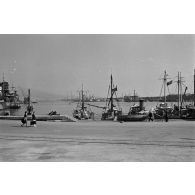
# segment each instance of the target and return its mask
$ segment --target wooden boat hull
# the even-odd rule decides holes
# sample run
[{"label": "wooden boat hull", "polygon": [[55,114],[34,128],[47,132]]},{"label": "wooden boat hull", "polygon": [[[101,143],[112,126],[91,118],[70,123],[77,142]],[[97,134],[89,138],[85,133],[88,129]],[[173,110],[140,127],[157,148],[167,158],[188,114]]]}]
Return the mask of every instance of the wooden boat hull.
[{"label": "wooden boat hull", "polygon": [[[177,115],[168,115],[168,119],[181,119],[181,117]],[[155,112],[154,114],[154,119],[162,119],[163,121],[164,117],[164,116],[156,114]]]},{"label": "wooden boat hull", "polygon": [[114,121],[114,117],[109,117],[105,118],[101,118],[101,120],[108,121]]},{"label": "wooden boat hull", "polygon": [[148,118],[148,115],[122,115],[118,116],[118,119],[116,120],[120,121],[129,122],[144,121]]},{"label": "wooden boat hull", "polygon": [[195,121],[195,116],[193,117],[181,117],[181,119],[188,121]]}]

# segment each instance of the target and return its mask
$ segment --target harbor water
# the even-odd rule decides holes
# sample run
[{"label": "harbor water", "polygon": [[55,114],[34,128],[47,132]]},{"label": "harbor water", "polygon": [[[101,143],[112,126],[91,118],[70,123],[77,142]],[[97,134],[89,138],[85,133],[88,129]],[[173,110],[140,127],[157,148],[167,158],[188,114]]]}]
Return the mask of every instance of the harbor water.
[{"label": "harbor water", "polygon": [[[40,102],[33,104],[33,106],[34,110],[37,115],[44,115],[50,113],[51,111],[55,111],[60,114],[66,114],[72,116],[73,109],[75,109],[77,105],[77,102],[57,101],[40,101]],[[131,106],[135,104],[132,102],[119,102],[119,106],[121,107],[123,113],[128,113]],[[23,115],[25,111],[27,106],[23,104],[22,104],[20,109],[16,110],[9,110],[10,114],[13,115]],[[92,109],[90,110],[95,113],[95,119],[100,119],[103,109],[94,107],[92,106],[88,106],[88,109]],[[158,102],[145,102],[144,104],[145,110],[151,110],[149,109],[154,108],[160,103]],[[87,102],[92,105],[104,107],[107,104],[104,102]],[[167,104],[172,107],[175,104],[177,103],[172,102]],[[134,103],[137,104],[139,104],[139,102]]]}]

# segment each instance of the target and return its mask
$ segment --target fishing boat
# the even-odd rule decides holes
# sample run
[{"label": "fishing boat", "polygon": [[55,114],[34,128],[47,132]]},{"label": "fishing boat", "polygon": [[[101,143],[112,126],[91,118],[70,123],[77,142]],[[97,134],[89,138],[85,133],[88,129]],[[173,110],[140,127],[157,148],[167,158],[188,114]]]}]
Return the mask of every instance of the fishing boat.
[{"label": "fishing boat", "polygon": [[[187,86],[186,86],[182,83],[185,81],[183,81],[181,76],[181,72],[178,72],[177,87],[178,94],[177,97],[178,97],[177,100],[177,104],[178,105],[174,104],[173,112],[171,118],[181,118],[187,114],[187,106],[188,105],[184,106],[184,99],[186,95],[187,90]],[[185,90],[183,94],[182,95],[182,90],[184,86],[185,88]]]},{"label": "fishing boat", "polygon": [[131,108],[130,106],[130,110],[128,114],[123,114],[122,111],[121,107],[120,107],[116,92],[118,87],[113,84],[113,78],[111,73],[111,79],[108,91],[108,95],[106,101],[106,105],[102,114],[102,120],[116,120],[120,122],[125,121],[144,121],[148,116],[148,114],[144,112],[143,104],[143,100],[140,100],[140,105],[138,105],[134,104]]},{"label": "fishing boat", "polygon": [[143,121],[147,119],[148,118],[148,114],[149,112],[145,110],[144,106],[143,105],[144,100],[142,99],[139,100],[139,105],[137,104],[133,104],[135,105],[131,106],[129,111],[128,114],[122,114],[119,116],[118,117],[118,121],[130,122]]},{"label": "fishing boat", "polygon": [[187,120],[195,120],[195,106],[191,105],[190,105],[188,106],[187,106],[185,111],[181,117],[182,119]]},{"label": "fishing boat", "polygon": [[[155,119],[163,119],[166,112],[167,114],[169,119],[180,119],[184,117],[182,116],[186,116],[187,109],[184,105],[184,98],[188,87],[183,84],[184,80],[183,82],[181,75],[181,72],[178,72],[177,81],[175,81],[177,84],[177,106],[175,103],[173,107],[169,106],[168,107],[166,92],[168,90],[168,86],[172,84],[173,82],[173,80],[168,81],[167,78],[168,75],[165,70],[164,74],[164,77],[162,78],[163,82],[163,87],[162,85],[161,91],[161,93],[163,88],[164,92],[164,96],[162,100],[161,98],[161,102],[154,110],[154,115]],[[183,92],[182,94],[182,89],[184,85],[185,88],[184,94]]]},{"label": "fishing boat", "polygon": [[169,118],[173,115],[173,108],[169,106],[168,107],[167,101],[167,97],[166,93],[168,89],[168,86],[172,84],[173,81],[172,80],[168,81],[168,75],[166,71],[165,69],[164,74],[164,75],[162,79],[163,80],[162,89],[161,87],[160,98],[161,96],[162,90],[164,91],[164,95],[163,100],[161,97],[159,101],[162,102],[158,105],[157,105],[153,112],[155,120],[156,119],[163,119],[164,117],[165,112],[167,113]]},{"label": "fishing boat", "polygon": [[117,86],[114,86],[112,74],[111,75],[110,80],[110,84],[108,90],[108,94],[106,100],[106,106],[104,107],[102,115],[101,120],[114,120],[116,119],[117,121],[117,117],[122,114],[122,110],[119,105],[117,96],[116,92],[117,90]]},{"label": "fishing boat", "polygon": [[193,105],[191,104],[186,106],[184,114],[181,115],[181,118],[185,120],[195,120],[195,68],[194,71],[194,95],[193,99],[194,99]]},{"label": "fishing boat", "polygon": [[77,108],[73,110],[73,117],[79,120],[95,119],[94,118],[94,113],[90,110],[90,106],[89,108],[85,103],[85,97],[83,88],[83,84],[82,86],[82,90],[79,93],[79,99],[78,103],[76,107]]}]

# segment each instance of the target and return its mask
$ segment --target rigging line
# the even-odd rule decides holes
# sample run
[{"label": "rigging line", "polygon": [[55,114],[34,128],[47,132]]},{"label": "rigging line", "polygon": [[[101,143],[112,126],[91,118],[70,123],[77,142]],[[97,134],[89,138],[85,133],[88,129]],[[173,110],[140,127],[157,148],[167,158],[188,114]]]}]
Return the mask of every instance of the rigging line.
[{"label": "rigging line", "polygon": [[109,86],[107,95],[107,99],[108,99],[110,88],[110,84]]},{"label": "rigging line", "polygon": [[170,95],[169,87],[167,87],[169,95]]},{"label": "rigging line", "polygon": [[175,88],[174,92],[177,93],[177,85],[173,85],[175,86]]},{"label": "rigging line", "polygon": [[79,102],[78,100],[76,109],[78,109],[81,102],[80,99],[80,90],[79,93]]},{"label": "rigging line", "polygon": [[106,107],[109,106],[108,98],[110,89],[110,84],[108,90],[107,94],[106,103]]},{"label": "rigging line", "polygon": [[163,83],[161,88],[160,95],[160,99],[161,97],[163,86],[164,85]]},{"label": "rigging line", "polygon": [[112,96],[108,99],[110,99],[109,104],[110,106],[111,101],[111,97],[112,97],[113,99],[113,97],[115,93],[116,92],[112,92],[111,90],[111,95]]},{"label": "rigging line", "polygon": [[116,93],[115,91],[116,101],[119,109],[121,109],[120,105],[119,104],[118,98]]},{"label": "rigging line", "polygon": [[187,87],[187,85],[186,85],[182,83],[181,82],[182,86]]}]

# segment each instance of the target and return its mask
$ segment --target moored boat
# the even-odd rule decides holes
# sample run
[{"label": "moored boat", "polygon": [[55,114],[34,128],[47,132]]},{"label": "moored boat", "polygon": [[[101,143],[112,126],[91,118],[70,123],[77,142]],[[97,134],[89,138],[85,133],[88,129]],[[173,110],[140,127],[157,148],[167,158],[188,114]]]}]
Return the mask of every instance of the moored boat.
[{"label": "moored boat", "polygon": [[106,101],[106,106],[104,107],[102,115],[101,120],[115,120],[117,119],[120,114],[121,116],[122,110],[118,102],[116,91],[117,91],[117,86],[114,86],[113,82],[113,78],[111,73],[110,81],[109,90],[108,88],[108,93]]},{"label": "moored boat", "polygon": [[118,121],[130,122],[143,121],[147,119],[148,118],[148,114],[149,112],[145,110],[145,107],[144,109],[143,104],[144,100],[140,99],[139,101],[139,105],[135,104],[132,106],[131,106],[128,114],[122,114],[119,116],[118,117]]},{"label": "moored boat", "polygon": [[192,106],[187,106],[185,112],[186,113],[182,115],[181,118],[185,120],[195,120],[195,106],[194,106],[190,105]]},{"label": "moored boat", "polygon": [[[156,107],[154,110],[153,115],[154,113],[154,118],[157,119],[163,119],[165,114],[166,112],[167,114],[170,119],[170,115],[171,116],[173,112],[173,108],[172,108],[169,106],[168,105],[166,99],[167,101],[166,96],[166,95],[168,88],[168,86],[172,84],[173,81],[171,79],[169,82],[167,77],[168,75],[166,71],[165,69],[164,74],[163,79],[162,77],[163,82],[161,90],[161,93],[163,89],[164,93],[163,99],[159,98],[161,99],[158,101],[162,102],[158,105]],[[160,96],[161,98],[161,94],[160,92]]]},{"label": "moored boat", "polygon": [[83,88],[83,84],[82,86],[82,90],[79,93],[79,101],[76,108],[73,111],[73,117],[79,120],[83,120],[94,119],[94,113],[89,109],[85,103],[85,97]]},{"label": "moored boat", "polygon": [[180,117],[185,120],[195,120],[195,68],[194,71],[194,100],[193,105],[187,105],[185,109],[185,114],[184,114]]},{"label": "moored boat", "polygon": [[183,81],[181,76],[181,72],[178,72],[178,77],[177,81],[175,81],[177,84],[177,105],[175,104],[174,103],[173,107],[169,106],[166,100],[167,98],[166,93],[167,89],[169,92],[168,86],[172,84],[173,82],[173,80],[167,81],[167,74],[165,70],[164,75],[163,79],[162,77],[163,83],[163,85],[161,91],[161,93],[163,88],[164,90],[164,96],[162,100],[161,98],[161,102],[159,105],[158,104],[154,110],[154,118],[157,119],[164,119],[165,115],[167,115],[169,119],[180,119],[185,117],[187,112],[187,107],[184,106],[184,98],[187,90],[187,86],[185,86],[185,90],[183,95],[182,92],[182,86],[184,86]]}]

